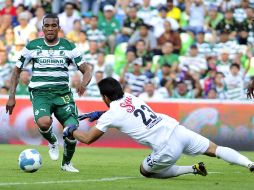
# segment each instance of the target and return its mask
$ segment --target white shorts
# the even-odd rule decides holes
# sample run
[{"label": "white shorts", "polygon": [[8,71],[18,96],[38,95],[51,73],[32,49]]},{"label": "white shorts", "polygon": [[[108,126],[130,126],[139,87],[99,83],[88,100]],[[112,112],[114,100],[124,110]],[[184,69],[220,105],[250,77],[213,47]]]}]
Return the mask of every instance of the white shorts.
[{"label": "white shorts", "polygon": [[206,138],[184,127],[185,126],[178,125],[174,130],[169,138],[168,143],[164,146],[158,151],[154,152],[154,151],[147,157],[144,160],[142,164],[144,169],[148,172],[151,173],[158,173],[162,170],[169,167],[173,166],[177,161],[180,157],[182,153],[184,153],[188,155],[197,155],[204,154],[208,148],[210,140]]}]

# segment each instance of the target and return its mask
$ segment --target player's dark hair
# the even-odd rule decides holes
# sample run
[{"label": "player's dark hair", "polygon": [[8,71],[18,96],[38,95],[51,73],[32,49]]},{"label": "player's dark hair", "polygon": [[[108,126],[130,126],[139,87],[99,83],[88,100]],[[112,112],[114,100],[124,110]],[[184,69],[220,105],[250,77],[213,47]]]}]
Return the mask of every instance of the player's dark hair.
[{"label": "player's dark hair", "polygon": [[98,20],[98,16],[94,15],[92,15],[91,18],[96,18],[94,19]]},{"label": "player's dark hair", "polygon": [[239,64],[235,63],[233,63],[230,65],[230,69],[234,67],[236,67],[239,71],[240,69],[240,68]]},{"label": "player's dark hair", "polygon": [[136,44],[140,42],[144,43],[142,44],[146,44],[146,43],[143,39],[139,39],[136,43]]},{"label": "player's dark hair", "polygon": [[43,20],[43,24],[44,26],[44,22],[46,18],[50,18],[57,19],[57,23],[59,26],[59,16],[58,18],[57,14],[49,13],[51,14],[46,14],[48,15],[44,16]]},{"label": "player's dark hair", "polygon": [[165,86],[168,81],[168,80],[163,78],[160,82],[160,86],[163,87]]},{"label": "player's dark hair", "polygon": [[97,73],[103,75],[104,73],[105,72],[99,70],[94,73],[97,74]]},{"label": "player's dark hair", "polygon": [[137,12],[137,6],[135,4],[131,3],[128,7],[130,9],[135,9]]},{"label": "player's dark hair", "polygon": [[73,9],[76,9],[77,7],[75,3],[71,2],[67,2],[64,4],[64,8],[65,8],[69,5],[73,7]]},{"label": "player's dark hair", "polygon": [[77,23],[77,22],[81,23],[80,19],[75,19],[73,22],[73,24]]},{"label": "player's dark hair", "polygon": [[87,37],[86,32],[85,30],[81,30],[80,33],[82,33],[86,35]]},{"label": "player's dark hair", "polygon": [[216,75],[222,75],[224,77],[226,76],[221,72],[216,72]]},{"label": "player's dark hair", "polygon": [[1,89],[6,89],[4,90],[9,91],[9,87],[7,86],[2,86]]},{"label": "player's dark hair", "polygon": [[20,7],[24,10],[26,10],[26,8],[24,4],[20,4],[15,8],[19,8]]},{"label": "player's dark hair", "polygon": [[109,77],[102,79],[98,84],[98,85],[101,95],[106,96],[111,100],[109,101],[114,101],[122,98],[124,94],[123,90],[119,82],[118,81],[111,77]]}]

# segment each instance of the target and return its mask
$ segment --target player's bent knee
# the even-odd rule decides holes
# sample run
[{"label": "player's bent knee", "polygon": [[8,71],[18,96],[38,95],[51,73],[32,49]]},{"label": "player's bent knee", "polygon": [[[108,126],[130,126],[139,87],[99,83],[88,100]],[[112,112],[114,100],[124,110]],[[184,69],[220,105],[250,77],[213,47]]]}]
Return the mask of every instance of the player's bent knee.
[{"label": "player's bent knee", "polygon": [[212,157],[216,157],[216,153],[217,145],[214,143],[210,141],[209,146],[206,152],[205,151],[205,155]]},{"label": "player's bent knee", "polygon": [[143,167],[141,163],[140,168],[140,174],[145,177],[150,178],[152,177],[152,173],[147,172]]},{"label": "player's bent knee", "polygon": [[45,131],[49,129],[52,123],[52,119],[48,116],[44,116],[42,117],[37,120],[37,124],[41,130]]}]

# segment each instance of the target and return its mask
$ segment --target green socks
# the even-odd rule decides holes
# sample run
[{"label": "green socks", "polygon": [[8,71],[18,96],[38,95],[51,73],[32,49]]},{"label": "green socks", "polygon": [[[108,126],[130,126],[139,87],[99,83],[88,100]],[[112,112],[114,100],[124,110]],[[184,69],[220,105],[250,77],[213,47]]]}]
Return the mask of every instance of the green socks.
[{"label": "green socks", "polygon": [[51,144],[55,144],[53,143],[57,142],[57,138],[53,132],[52,131],[52,126],[47,130],[49,131],[42,131],[39,127],[39,131],[42,136]]},{"label": "green socks", "polygon": [[63,166],[66,162],[67,164],[70,163],[71,160],[75,151],[76,143],[77,145],[77,140],[71,140],[67,138],[65,138],[64,141],[64,151],[62,164]]},{"label": "green socks", "polygon": [[[75,151],[76,143],[77,145],[77,140],[71,140],[67,138],[65,138],[64,141],[64,151],[62,165],[70,163],[71,160]],[[51,126],[48,131],[42,131],[40,128],[39,131],[44,138],[51,144],[55,144],[53,143],[57,142],[57,138],[53,132],[52,131],[52,126]]]}]

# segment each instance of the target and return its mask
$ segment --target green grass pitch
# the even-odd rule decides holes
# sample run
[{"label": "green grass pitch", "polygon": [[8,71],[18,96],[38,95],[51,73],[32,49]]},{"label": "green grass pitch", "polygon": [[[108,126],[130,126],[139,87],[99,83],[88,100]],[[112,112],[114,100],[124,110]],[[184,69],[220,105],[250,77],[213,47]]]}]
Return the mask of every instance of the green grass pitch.
[{"label": "green grass pitch", "polygon": [[[140,176],[139,171],[139,166],[144,157],[148,155],[150,151],[146,149],[122,149],[100,148],[94,148],[78,147],[73,160],[74,166],[80,170],[80,173],[68,173],[60,170],[61,159],[57,161],[51,161],[48,155],[48,148],[45,146],[26,146],[0,145],[0,190],[36,190],[64,190],[68,189],[79,190],[79,189],[86,190],[151,190],[155,189],[164,190],[182,190],[186,189],[197,190],[209,190],[213,189],[220,190],[236,190],[253,189],[252,183],[254,176],[245,168],[229,164],[215,158],[211,158],[203,156],[191,157],[183,155],[178,162],[179,165],[189,165],[201,161],[205,162],[209,175],[205,177],[201,176],[187,175],[169,179],[147,179]],[[17,160],[20,152],[28,148],[35,148],[41,153],[43,161],[42,169],[34,173],[25,173],[19,169]],[[243,154],[254,160],[254,152],[243,152]]]}]

